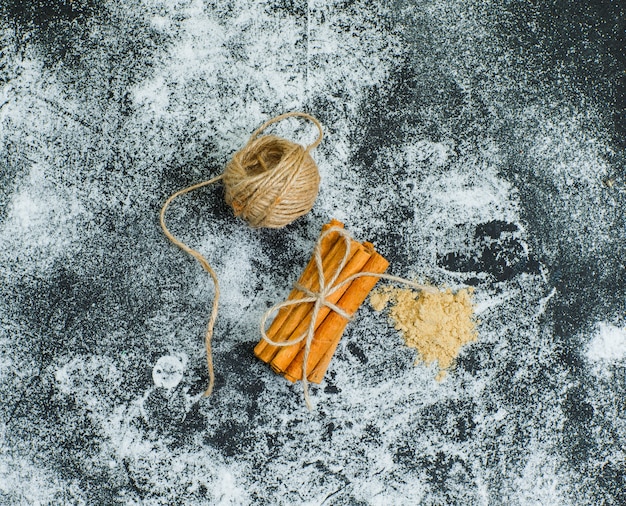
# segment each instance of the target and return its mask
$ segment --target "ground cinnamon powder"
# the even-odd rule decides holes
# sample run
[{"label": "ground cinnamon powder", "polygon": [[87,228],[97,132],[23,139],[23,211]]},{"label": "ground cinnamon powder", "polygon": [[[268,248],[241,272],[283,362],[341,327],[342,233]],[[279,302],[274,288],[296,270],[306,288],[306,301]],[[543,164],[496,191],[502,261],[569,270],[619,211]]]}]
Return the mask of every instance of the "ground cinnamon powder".
[{"label": "ground cinnamon powder", "polygon": [[416,292],[412,290],[388,286],[378,290],[370,296],[370,303],[375,310],[380,311],[390,304],[389,315],[396,329],[401,331],[407,346],[417,349],[418,355],[416,362],[423,360],[427,365],[436,361],[439,369],[436,379],[440,381],[444,378],[464,345],[477,339],[477,334],[473,317],[472,288],[462,289],[454,293],[449,289],[442,291],[437,290]]}]

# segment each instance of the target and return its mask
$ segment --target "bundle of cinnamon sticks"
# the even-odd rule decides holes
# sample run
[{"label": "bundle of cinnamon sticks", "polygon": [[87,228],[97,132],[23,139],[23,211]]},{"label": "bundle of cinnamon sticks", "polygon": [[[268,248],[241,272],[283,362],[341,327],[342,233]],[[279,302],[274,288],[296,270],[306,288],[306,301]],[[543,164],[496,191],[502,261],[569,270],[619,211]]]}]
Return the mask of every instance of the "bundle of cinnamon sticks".
[{"label": "bundle of cinnamon sticks", "polygon": [[[295,343],[281,346],[274,345],[262,338],[253,351],[259,359],[270,364],[273,370],[293,382],[303,379],[303,370],[307,370],[307,381],[321,383],[348,322],[347,316],[351,317],[365,300],[379,278],[375,276],[360,276],[341,286],[341,282],[358,273],[384,273],[390,263],[376,251],[371,243],[360,243],[352,239],[347,240],[337,229],[343,229],[344,225],[335,219],[322,227],[319,245],[324,280],[330,280],[340,270],[334,284],[338,289],[327,296],[326,300],[343,311],[343,315],[323,304],[317,313],[306,369],[304,368],[305,342],[302,336],[310,330],[314,312],[314,302],[302,302],[282,307],[266,331],[267,338],[278,343]],[[308,292],[317,293],[320,289],[320,278],[314,253],[302,274],[296,286],[304,287]],[[307,298],[307,294],[295,287],[288,297],[289,302]]]}]

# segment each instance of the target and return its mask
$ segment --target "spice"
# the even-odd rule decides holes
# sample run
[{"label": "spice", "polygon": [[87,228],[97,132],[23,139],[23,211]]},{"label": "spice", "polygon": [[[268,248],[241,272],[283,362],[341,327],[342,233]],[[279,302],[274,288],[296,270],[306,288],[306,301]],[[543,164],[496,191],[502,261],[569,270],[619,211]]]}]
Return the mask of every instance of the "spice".
[{"label": "spice", "polygon": [[[266,333],[273,344],[262,338],[253,351],[257,357],[270,365],[275,372],[282,374],[291,381],[302,380],[306,370],[306,379],[317,383],[321,382],[346,326],[349,320],[365,300],[383,272],[387,269],[389,262],[375,251],[371,243],[359,243],[348,236],[340,222],[334,220],[323,228],[315,252],[286,303],[279,311]],[[310,295],[322,291],[317,264],[321,264],[324,283],[329,285],[324,287],[323,304],[317,305],[309,299]],[[309,347],[308,358],[304,365],[307,342]],[[313,336],[309,342],[307,335]]]},{"label": "spice", "polygon": [[[284,372],[288,370],[300,369],[296,379],[301,379],[303,357],[304,340],[294,346],[284,347],[278,351],[271,363],[271,367],[277,372]],[[351,241],[349,259],[337,279],[336,285],[342,282],[350,276],[361,271],[371,255],[369,251],[356,241]],[[310,324],[312,316],[312,311],[302,320],[291,334],[289,340],[294,340],[306,332]],[[330,313],[330,307],[323,306],[319,309],[314,327],[317,331]],[[332,304],[337,304],[348,289],[350,285],[346,284],[325,299]],[[309,364],[318,357],[317,352],[320,340],[327,341],[320,333],[312,343],[309,359]],[[336,269],[345,252],[345,247],[342,240],[339,244],[341,248],[340,255],[336,259],[336,263],[331,263],[330,269]],[[331,336],[335,335],[334,329],[331,329]],[[311,372],[311,365],[306,369]],[[339,302],[338,306],[345,310]],[[346,320],[340,317],[344,321]]]},{"label": "spice", "polygon": [[[294,330],[306,317],[312,314],[313,302],[287,306],[280,309],[266,332],[267,336],[273,341],[278,342],[288,341]],[[320,250],[324,273],[327,277],[334,262],[338,263],[343,255],[343,250],[339,251],[342,243],[338,233],[330,233],[320,242]],[[315,259],[313,255],[299,279],[297,284],[289,294],[288,300],[298,300],[307,295],[296,287],[300,286],[312,290],[319,289],[319,278]],[[261,339],[254,349],[254,354],[261,360],[267,363],[271,362],[280,349],[265,340]],[[322,227],[322,234],[333,227],[343,228],[343,224],[337,220],[333,220]]]},{"label": "spice", "polygon": [[454,293],[449,289],[444,291],[424,290],[417,292],[408,289],[385,287],[372,294],[370,301],[373,308],[378,311],[382,310],[390,303],[389,315],[396,329],[401,331],[406,345],[419,351],[417,361],[421,360],[428,364],[437,362],[439,370],[436,379],[441,381],[450,369],[463,346],[478,339],[473,317],[472,288],[462,289]]},{"label": "spice", "polygon": [[[330,312],[316,331],[314,340],[312,344],[306,370],[311,372],[307,375],[308,380],[315,383],[320,383],[324,376],[341,338],[348,321],[336,312]],[[368,276],[363,276],[352,281],[345,293],[339,300],[337,305],[351,316],[355,313],[378,281],[378,277]],[[389,262],[372,248],[371,243],[365,243],[366,248],[370,250],[370,257],[363,266],[361,272],[381,274],[388,268]],[[304,356],[302,349],[287,370],[285,377],[293,382],[302,378],[302,367]]]}]

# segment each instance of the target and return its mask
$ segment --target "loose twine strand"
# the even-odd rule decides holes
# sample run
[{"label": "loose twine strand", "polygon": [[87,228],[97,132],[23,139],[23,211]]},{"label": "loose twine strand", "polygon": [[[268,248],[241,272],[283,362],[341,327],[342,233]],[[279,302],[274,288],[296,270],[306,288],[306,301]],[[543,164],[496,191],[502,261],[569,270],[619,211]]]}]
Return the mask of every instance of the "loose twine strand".
[{"label": "loose twine strand", "polygon": [[205,335],[205,341],[206,355],[209,377],[209,384],[204,394],[205,397],[210,396],[213,390],[215,380],[211,344],[214,325],[217,318],[220,293],[218,277],[215,271],[201,253],[191,248],[174,236],[166,226],[165,215],[167,209],[173,200],[180,196],[200,188],[213,184],[221,179],[224,175],[220,175],[209,180],[199,183],[193,185],[176,192],[169,197],[164,204],[160,212],[160,224],[166,237],[174,244],[187,253],[194,257],[210,275],[214,283],[215,291],[210,318],[207,327]]},{"label": "loose twine strand", "polygon": [[268,120],[257,129],[253,133],[250,138],[249,143],[255,139],[268,127],[273,124],[281,121],[284,119],[291,117],[300,117],[308,120],[314,123],[314,124],[318,130],[319,134],[314,142],[308,145],[305,149],[306,151],[310,151],[317,147],[321,142],[323,138],[323,130],[320,122],[314,116],[301,112],[289,112],[277,116]]},{"label": "loose twine strand", "polygon": [[[237,216],[241,216],[253,227],[281,228],[310,210],[317,196],[319,185],[319,172],[309,153],[323,140],[323,130],[319,121],[308,113],[290,112],[275,117],[265,122],[253,133],[245,146],[234,155],[223,174],[177,191],[167,198],[160,212],[160,225],[166,237],[175,245],[196,259],[210,275],[216,288],[210,316],[205,333],[205,345],[209,384],[203,396],[210,396],[214,388],[215,378],[212,354],[212,335],[218,312],[220,292],[217,274],[203,255],[175,237],[166,225],[165,214],[171,203],[178,197],[200,188],[208,186],[222,180],[225,187],[225,198]],[[313,122],[319,133],[315,141],[305,147],[293,142],[271,135],[259,136],[268,126],[290,117],[300,117]]]},{"label": "loose twine strand", "polygon": [[[327,300],[331,295],[356,279],[362,277],[374,277],[400,283],[419,290],[430,291],[436,291],[433,287],[417,283],[404,278],[384,273],[366,272],[357,272],[337,284],[337,279],[350,258],[351,236],[345,229],[338,227],[332,227],[321,233],[314,249],[314,258],[318,273],[319,291],[314,291],[295,282],[295,287],[306,295],[296,299],[291,299],[277,304],[268,309],[263,315],[260,322],[260,327],[262,338],[271,345],[278,346],[291,346],[304,341],[304,351],[302,371],[302,380],[305,402],[308,409],[313,410],[309,392],[307,374],[307,364],[315,332],[315,325],[319,311],[325,306],[350,322],[352,316],[335,304]],[[310,322],[306,331],[295,339],[280,342],[274,341],[267,335],[266,330],[267,321],[273,313],[283,308],[304,303],[314,303]],[[327,281],[322,266],[321,246],[324,239],[331,233],[338,233],[345,244],[345,251],[341,261]]]}]

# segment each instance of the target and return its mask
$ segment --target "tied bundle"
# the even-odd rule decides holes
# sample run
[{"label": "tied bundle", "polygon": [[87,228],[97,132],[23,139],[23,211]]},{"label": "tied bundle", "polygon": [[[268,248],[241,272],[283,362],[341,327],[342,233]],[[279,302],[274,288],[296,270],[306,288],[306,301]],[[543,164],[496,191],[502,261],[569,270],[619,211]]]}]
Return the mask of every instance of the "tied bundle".
[{"label": "tied bundle", "polygon": [[[348,323],[388,267],[389,262],[375,250],[370,242],[358,243],[345,231],[342,223],[334,220],[324,226],[311,258],[287,300],[269,309],[261,320],[262,338],[253,351],[260,360],[269,364],[273,370],[293,382],[302,379],[307,407],[311,408],[308,392],[308,382],[320,383],[323,378]],[[277,311],[276,316],[266,331],[266,323],[270,315]]]},{"label": "tied bundle", "polygon": [[[215,285],[215,295],[205,335],[206,358],[209,376],[209,384],[205,392],[205,397],[212,393],[215,381],[211,345],[214,325],[217,318],[220,292],[218,276],[209,263],[201,254],[174,236],[167,227],[165,217],[167,208],[176,198],[197,189],[222,181],[225,188],[225,200],[232,208],[236,216],[242,217],[253,227],[280,228],[309,212],[317,197],[320,180],[318,168],[311,156],[311,151],[321,143],[323,136],[322,127],[318,120],[309,114],[298,112],[290,112],[268,120],[252,134],[245,146],[235,154],[221,175],[177,191],[166,200],[160,212],[160,223],[164,233],[171,242],[195,258],[210,275]],[[291,117],[299,117],[311,121],[320,133],[313,143],[306,146],[272,135],[260,135],[270,125]]]}]

